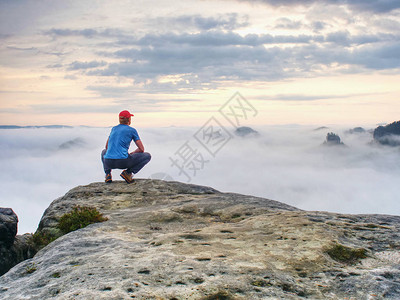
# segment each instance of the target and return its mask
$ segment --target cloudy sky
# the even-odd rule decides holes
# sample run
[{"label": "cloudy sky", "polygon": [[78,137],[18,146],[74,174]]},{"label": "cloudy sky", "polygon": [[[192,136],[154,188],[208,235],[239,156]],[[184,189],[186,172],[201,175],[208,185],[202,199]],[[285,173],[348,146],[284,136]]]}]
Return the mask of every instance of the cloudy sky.
[{"label": "cloudy sky", "polygon": [[31,125],[57,124],[76,125],[109,126],[115,122],[115,114],[126,108],[135,113],[136,122],[144,127],[163,126],[200,126],[238,90],[258,111],[257,116],[249,121],[249,125],[294,123],[301,124],[335,124],[370,125],[398,120],[400,109],[400,0],[301,0],[297,1],[249,0],[122,1],[92,0],[84,1],[22,0],[14,1],[0,0],[0,124]]}]

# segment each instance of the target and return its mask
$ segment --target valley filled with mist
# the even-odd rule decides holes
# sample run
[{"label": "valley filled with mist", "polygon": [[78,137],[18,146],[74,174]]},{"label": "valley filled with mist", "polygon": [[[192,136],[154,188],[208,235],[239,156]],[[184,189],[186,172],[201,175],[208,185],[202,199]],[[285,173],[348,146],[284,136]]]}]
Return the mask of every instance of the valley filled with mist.
[{"label": "valley filled with mist", "polygon": [[[196,127],[172,127],[139,129],[135,124],[146,151],[152,153],[152,161],[134,177],[173,180],[214,187],[220,191],[254,195],[279,201],[302,209],[357,214],[400,214],[400,204],[398,200],[398,183],[400,179],[400,148],[381,145],[373,141],[372,131],[376,126],[357,131],[349,128],[290,125],[253,127],[256,133],[245,134],[235,133],[233,128],[226,128],[224,132],[205,132]],[[74,186],[105,181],[100,156],[111,128],[69,127],[42,128],[0,129],[0,162],[3,167],[0,177],[0,207],[11,207],[19,217],[19,234],[34,232],[44,211],[53,200],[63,195]],[[332,132],[338,135],[342,144],[329,146],[326,142],[327,134]],[[113,170],[113,180],[121,180],[118,170]],[[136,150],[132,142],[130,151]]]}]

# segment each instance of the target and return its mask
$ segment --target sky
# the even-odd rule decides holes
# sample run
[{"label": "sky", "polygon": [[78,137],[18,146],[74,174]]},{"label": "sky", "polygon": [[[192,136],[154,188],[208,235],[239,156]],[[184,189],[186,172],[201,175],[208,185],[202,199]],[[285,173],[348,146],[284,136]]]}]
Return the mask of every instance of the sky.
[{"label": "sky", "polygon": [[116,120],[116,114],[126,108],[135,114],[135,122],[145,128],[171,126],[201,126],[216,111],[237,92],[250,101],[258,113],[247,124],[256,126],[289,124],[312,125],[320,124],[373,126],[378,123],[389,123],[399,119],[400,107],[400,2],[396,0],[302,0],[296,1],[248,0],[122,1],[92,0],[83,1],[23,0],[10,1],[0,0],[0,125],[43,125],[54,124],[100,126],[111,126]]}]

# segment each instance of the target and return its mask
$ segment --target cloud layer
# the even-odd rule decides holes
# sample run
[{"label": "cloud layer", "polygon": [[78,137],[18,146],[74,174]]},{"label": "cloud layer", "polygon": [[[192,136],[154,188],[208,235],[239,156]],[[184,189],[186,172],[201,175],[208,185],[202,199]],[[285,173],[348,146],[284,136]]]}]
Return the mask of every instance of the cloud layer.
[{"label": "cloud layer", "polygon": [[344,5],[357,12],[362,11],[366,11],[376,13],[385,13],[400,8],[400,3],[395,0],[376,0],[372,1],[358,0],[324,0],[320,1],[314,0],[285,0],[281,1],[269,0],[238,0],[253,3],[262,3],[267,4],[273,6],[304,6],[308,6],[313,4],[334,5]]},{"label": "cloud layer", "polygon": [[[182,120],[181,124],[189,125],[205,111],[216,108],[218,101],[238,90],[252,98],[260,100],[260,116],[276,108],[282,119],[294,119],[301,123],[321,123],[321,109],[314,112],[308,105],[297,106],[297,115],[307,116],[300,120],[296,116],[291,102],[305,103],[304,99],[312,99],[315,105],[328,105],[326,99],[331,99],[332,108],[326,113],[344,111],[332,119],[332,123],[353,122],[353,108],[364,104],[362,116],[367,124],[378,122],[376,115],[382,115],[381,119],[391,119],[400,106],[398,101],[399,91],[396,81],[400,80],[400,19],[398,1],[384,0],[371,1],[323,0],[288,1],[188,0],[171,3],[165,0],[121,1],[117,6],[108,1],[29,1],[0,1],[0,117],[5,124],[27,124],[23,114],[30,115],[35,120],[28,124],[53,124],[65,118],[69,125],[107,125],[108,121],[100,117],[126,108],[144,112],[159,121],[158,126],[171,125],[174,118]],[[269,101],[274,95],[303,95],[291,99],[275,97],[273,105]],[[190,110],[192,114],[184,118],[181,113]],[[155,126],[150,122],[145,126]]]},{"label": "cloud layer", "polygon": [[[322,70],[331,69],[330,72],[343,73],[362,73],[366,70],[391,70],[400,68],[400,36],[396,33],[351,33],[346,30],[332,31],[325,34],[253,34],[240,34],[230,30],[222,30],[213,28],[213,30],[203,30],[199,32],[185,32],[147,33],[141,37],[113,30],[98,31],[93,29],[72,30],[66,29],[53,29],[45,33],[59,39],[78,36],[86,38],[105,38],[120,46],[116,50],[97,52],[102,58],[102,62],[94,61],[75,61],[68,66],[67,70],[86,70],[86,75],[101,76],[129,77],[141,83],[147,79],[156,80],[159,76],[194,74],[204,83],[229,80],[262,81],[272,81],[301,76],[319,76]],[[106,63],[106,61],[114,58],[118,62]],[[188,87],[193,83],[188,82]]]},{"label": "cloud layer", "polygon": [[[317,1],[313,0],[293,1],[248,0],[236,1],[221,0],[213,2],[202,2],[202,7],[167,13],[150,3],[141,7],[143,14],[136,13],[136,6],[128,1],[117,8],[111,8],[104,4],[96,3],[97,13],[91,13],[90,4],[79,4],[73,1],[68,4],[51,4],[45,9],[41,3],[35,10],[29,2],[23,0],[18,4],[1,3],[3,14],[5,26],[0,36],[6,46],[3,50],[4,66],[13,65],[15,54],[19,53],[24,58],[47,62],[42,68],[47,68],[47,72],[62,72],[64,79],[85,82],[93,88],[93,82],[97,83],[99,91],[103,88],[115,88],[112,98],[126,97],[117,88],[117,83],[124,79],[131,80],[133,92],[149,93],[158,92],[179,93],[220,87],[227,83],[260,81],[267,82],[299,78],[346,74],[366,74],[377,71],[387,71],[398,72],[400,65],[400,20],[397,13],[400,3],[396,0],[365,1],[333,0]],[[34,28],[10,28],[11,17],[17,20],[27,18],[30,13],[32,18],[41,20],[40,25]],[[37,31],[23,42],[24,34],[33,29]],[[91,17],[91,23],[78,16],[86,13]],[[167,81],[165,76],[176,76],[179,80]],[[76,22],[66,22],[66,17],[75,18]],[[52,12],[55,16],[45,17],[45,12]],[[221,10],[222,5],[230,8]],[[274,14],[268,15],[271,10]]]},{"label": "cloud layer", "polygon": [[[176,180],[185,182],[189,179],[181,173],[179,169],[171,163],[171,159],[178,159],[177,152],[186,142],[203,157],[206,162],[195,171],[187,168],[192,183],[211,186],[221,191],[255,195],[276,200],[308,210],[322,210],[347,213],[369,213],[400,214],[400,206],[397,200],[398,184],[400,177],[400,153],[398,148],[382,147],[370,144],[372,138],[370,133],[348,134],[344,128],[328,128],[317,130],[313,128],[297,126],[257,127],[261,137],[245,139],[236,136],[227,142],[214,157],[195,139],[194,135],[200,128],[159,128],[138,130],[147,151],[152,152],[152,161],[137,175],[144,179],[158,173],[167,175]],[[104,180],[100,158],[100,154],[110,130],[109,128],[94,128],[48,129],[34,129],[0,130],[0,144],[2,151],[0,158],[3,169],[0,180],[0,206],[13,208],[19,216],[19,234],[34,231],[42,214],[52,200],[56,199],[75,186]],[[329,131],[337,132],[348,147],[325,147],[321,146]],[[119,173],[117,169],[113,173],[115,180],[119,180]],[[224,125],[232,134],[234,128]],[[60,146],[66,143],[71,146],[66,149]],[[81,143],[72,143],[78,139]]]}]

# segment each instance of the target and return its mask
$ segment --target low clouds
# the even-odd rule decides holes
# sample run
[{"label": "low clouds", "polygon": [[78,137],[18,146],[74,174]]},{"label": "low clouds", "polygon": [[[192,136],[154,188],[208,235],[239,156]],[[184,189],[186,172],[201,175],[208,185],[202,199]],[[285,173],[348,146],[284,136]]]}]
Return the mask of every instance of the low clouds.
[{"label": "low clouds", "polygon": [[[93,129],[89,131],[83,128],[65,129],[24,129],[0,130],[0,146],[1,150],[0,159],[3,169],[0,186],[0,207],[12,207],[17,213],[19,217],[19,234],[35,231],[39,220],[45,209],[51,201],[62,195],[73,186],[96,181],[96,172],[101,171],[98,167],[96,158],[100,159],[100,154],[97,155],[97,148],[101,147],[95,136],[105,136],[107,129]],[[80,137],[87,144],[82,148],[71,148],[70,151],[64,150],[58,150],[61,144]],[[84,170],[82,162],[90,169]]]},{"label": "low clouds", "polygon": [[[315,127],[287,126],[254,127],[261,135],[257,138],[246,138],[234,137],[213,158],[192,136],[200,128],[180,128],[176,127],[143,129],[137,128],[147,151],[152,152],[152,161],[137,176],[141,178],[147,178],[156,173],[165,173],[177,180],[185,182],[187,178],[179,173],[179,169],[171,165],[170,157],[187,141],[209,161],[202,169],[191,175],[192,183],[210,186],[222,191],[255,195],[276,200],[308,210],[322,210],[347,213],[373,213],[400,214],[400,206],[398,202],[398,183],[400,179],[400,153],[398,148],[386,147],[370,144],[373,136],[367,132],[353,134],[345,133],[349,128],[326,128],[316,131]],[[40,128],[36,129],[0,130],[0,145],[2,150],[0,160],[3,170],[0,176],[0,206],[13,208],[19,216],[19,234],[34,231],[42,214],[51,202],[76,186],[105,180],[100,159],[100,154],[111,128],[75,128],[53,129]],[[332,131],[337,133],[348,147],[321,147],[327,133]],[[75,140],[81,141],[80,146],[59,150],[60,146]],[[119,173],[116,169],[113,174],[115,180],[119,180]],[[226,126],[232,133],[234,128]]]}]

